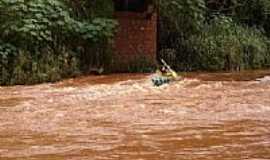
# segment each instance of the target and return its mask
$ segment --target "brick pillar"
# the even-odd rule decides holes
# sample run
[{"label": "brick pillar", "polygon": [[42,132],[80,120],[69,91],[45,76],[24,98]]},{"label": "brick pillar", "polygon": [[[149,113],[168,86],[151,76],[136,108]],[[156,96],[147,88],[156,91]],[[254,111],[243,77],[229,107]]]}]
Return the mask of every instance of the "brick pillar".
[{"label": "brick pillar", "polygon": [[119,63],[123,71],[125,66],[131,63],[136,63],[137,60],[143,59],[152,65],[156,65],[157,42],[157,14],[155,13],[150,17],[146,18],[145,14],[141,13],[131,12],[116,12],[115,14],[118,21],[119,25],[118,31],[115,37],[114,50],[115,56],[117,63]]}]

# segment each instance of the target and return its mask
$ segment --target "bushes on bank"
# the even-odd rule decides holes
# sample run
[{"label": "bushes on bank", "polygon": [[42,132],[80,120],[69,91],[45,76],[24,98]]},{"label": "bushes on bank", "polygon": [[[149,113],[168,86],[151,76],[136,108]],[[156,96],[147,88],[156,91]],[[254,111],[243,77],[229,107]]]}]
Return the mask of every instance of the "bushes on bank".
[{"label": "bushes on bank", "polygon": [[261,28],[263,28],[268,31],[269,29],[269,21],[270,1],[268,0],[215,0],[217,1],[210,0],[206,0],[206,4],[208,9],[208,16],[220,14],[228,16],[231,16],[235,21],[240,22],[246,25],[254,27],[255,26]]},{"label": "bushes on bank", "polygon": [[75,53],[71,53],[63,48],[60,52],[56,54],[51,50],[47,49],[42,51],[43,52],[30,53],[26,50],[16,50],[16,48],[11,45],[6,44],[1,46],[0,49],[1,61],[0,65],[1,69],[0,74],[1,72],[0,84],[4,85],[19,84],[34,84],[44,82],[53,82],[61,79],[62,78],[75,76],[79,74],[81,70],[80,69],[80,62]]},{"label": "bushes on bank", "polygon": [[[48,81],[53,81],[78,74],[80,72],[88,72],[85,66],[89,66],[88,61],[84,61],[87,57],[90,62],[92,57],[95,57],[96,52],[92,52],[97,45],[106,47],[113,36],[116,26],[116,22],[105,15],[100,15],[93,9],[89,16],[85,15],[87,11],[84,5],[83,0],[74,2],[78,5],[75,6],[72,1],[58,0],[30,0],[26,1],[18,0],[0,0],[0,63],[1,77],[0,84],[13,84],[36,83]],[[104,2],[93,1],[91,7],[100,6],[97,4]]]},{"label": "bushes on bank", "polygon": [[194,49],[198,55],[198,65],[199,69],[208,70],[234,70],[255,69],[262,68],[267,66],[270,58],[269,53],[268,47],[269,43],[268,38],[259,30],[255,28],[251,28],[242,26],[232,21],[232,19],[224,17],[216,17],[209,25],[205,25],[204,29],[202,30],[202,34],[198,37],[192,37],[192,42],[194,42]]},{"label": "bushes on bank", "polygon": [[[206,70],[210,71],[256,69],[269,67],[270,58],[269,41],[269,18],[270,4],[268,0],[235,0],[237,1],[225,0],[212,1],[204,0],[205,3],[201,3],[197,0],[184,0],[186,1],[173,0],[166,3],[177,3],[183,5],[179,7],[176,5],[171,5],[174,9],[170,9],[165,16],[162,13],[163,18],[172,13],[171,11],[178,10],[186,11],[180,16],[171,16],[171,21],[161,19],[160,40],[159,57],[168,61],[175,69],[183,71]],[[192,18],[193,16],[185,9],[190,8],[196,9],[196,12],[192,11],[192,13],[197,13],[198,17],[204,16],[201,18]],[[175,27],[176,22],[180,22],[177,26],[189,26],[190,30],[185,31],[185,27],[183,29]],[[190,24],[197,24],[199,30],[194,30]],[[196,7],[199,5],[205,5],[205,7]],[[181,21],[185,18],[191,21]]]}]

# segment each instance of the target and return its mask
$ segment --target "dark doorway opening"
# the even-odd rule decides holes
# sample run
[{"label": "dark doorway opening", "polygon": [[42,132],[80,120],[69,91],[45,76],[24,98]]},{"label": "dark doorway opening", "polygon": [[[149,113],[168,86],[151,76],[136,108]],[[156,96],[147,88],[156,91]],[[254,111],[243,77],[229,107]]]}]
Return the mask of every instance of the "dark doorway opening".
[{"label": "dark doorway opening", "polygon": [[117,11],[121,11],[138,12],[145,12],[143,11],[147,10],[147,5],[146,0],[114,0],[114,4],[116,12]]}]

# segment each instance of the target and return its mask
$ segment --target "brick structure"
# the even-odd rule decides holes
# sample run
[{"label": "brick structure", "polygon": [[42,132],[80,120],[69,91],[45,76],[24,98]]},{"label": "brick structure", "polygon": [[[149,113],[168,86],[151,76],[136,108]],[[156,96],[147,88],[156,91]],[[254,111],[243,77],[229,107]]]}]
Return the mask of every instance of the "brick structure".
[{"label": "brick structure", "polygon": [[[115,16],[119,22],[119,26],[118,31],[115,38],[114,44],[115,56],[119,60],[121,60],[116,62],[121,64],[121,66],[128,65],[132,63],[136,63],[136,61],[140,61],[142,60],[150,65],[156,65],[157,39],[157,13],[153,10],[154,11],[149,10],[149,4],[144,4],[142,9],[142,7],[137,8],[139,10],[133,10],[137,7],[133,7],[132,11],[125,10],[119,11],[119,10],[115,12]],[[146,1],[141,0],[144,2]],[[122,0],[117,0],[120,1]]]}]

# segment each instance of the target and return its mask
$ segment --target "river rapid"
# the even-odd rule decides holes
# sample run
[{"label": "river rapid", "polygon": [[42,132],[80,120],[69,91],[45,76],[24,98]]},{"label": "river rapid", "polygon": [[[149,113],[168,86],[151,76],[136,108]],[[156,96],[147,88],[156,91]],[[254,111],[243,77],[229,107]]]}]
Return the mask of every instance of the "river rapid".
[{"label": "river rapid", "polygon": [[194,73],[185,75],[183,80],[159,87],[154,87],[151,82],[151,75],[137,74],[126,74],[102,76],[91,76],[65,80],[61,82],[29,86],[22,86],[0,87],[0,160],[121,160],[270,160],[270,82],[269,71],[259,71],[257,72],[233,73],[221,73],[217,74],[205,73]]}]

